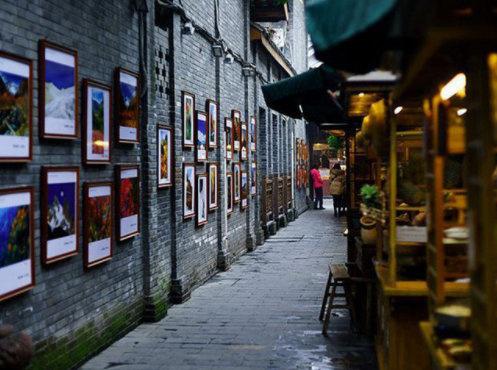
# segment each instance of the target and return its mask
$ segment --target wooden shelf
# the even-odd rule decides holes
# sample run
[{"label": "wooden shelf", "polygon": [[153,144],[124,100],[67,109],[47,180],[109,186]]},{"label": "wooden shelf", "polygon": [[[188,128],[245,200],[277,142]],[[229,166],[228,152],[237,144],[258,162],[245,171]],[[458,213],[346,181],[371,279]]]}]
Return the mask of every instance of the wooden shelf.
[{"label": "wooden shelf", "polygon": [[426,322],[420,322],[420,328],[423,338],[428,349],[434,365],[437,370],[452,370],[457,368],[459,370],[471,370],[471,364],[461,364],[456,362],[447,354],[439,347],[435,340],[435,336],[431,322],[424,321]]},{"label": "wooden shelf", "polygon": [[[392,284],[388,283],[388,272],[387,268],[378,263],[375,263],[375,271],[384,295],[387,296],[394,297],[392,296],[419,297],[428,296],[428,291],[427,281],[403,281],[399,280]],[[444,285],[447,295],[451,297],[467,297],[469,290],[469,283],[444,282]]]},{"label": "wooden shelf", "polygon": [[397,209],[395,210],[400,211],[423,211],[423,213],[426,209],[426,206],[418,206],[420,207],[412,206],[399,206],[395,208]]}]

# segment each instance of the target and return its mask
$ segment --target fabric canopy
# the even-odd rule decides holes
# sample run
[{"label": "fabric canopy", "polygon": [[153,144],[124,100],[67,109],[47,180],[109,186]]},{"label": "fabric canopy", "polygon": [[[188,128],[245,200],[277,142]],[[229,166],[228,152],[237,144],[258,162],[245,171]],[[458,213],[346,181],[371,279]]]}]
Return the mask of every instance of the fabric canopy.
[{"label": "fabric canopy", "polygon": [[343,114],[342,108],[335,98],[329,93],[339,89],[342,81],[342,76],[328,66],[323,65],[319,67],[289,78],[270,84],[262,86],[263,93],[267,106],[287,116],[294,118],[301,118],[318,123],[323,122],[340,122],[342,118]]},{"label": "fabric canopy", "polygon": [[309,0],[306,4],[306,23],[315,51],[316,58],[337,69],[357,73],[365,73],[377,67],[394,21],[394,10],[398,0]]}]

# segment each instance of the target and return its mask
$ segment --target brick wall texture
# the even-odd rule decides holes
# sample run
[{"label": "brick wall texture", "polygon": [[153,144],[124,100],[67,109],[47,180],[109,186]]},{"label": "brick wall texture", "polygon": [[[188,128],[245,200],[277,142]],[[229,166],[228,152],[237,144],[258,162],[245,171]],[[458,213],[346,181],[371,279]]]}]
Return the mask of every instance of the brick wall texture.
[{"label": "brick wall texture", "polygon": [[[35,186],[35,264],[36,286],[30,291],[0,303],[0,324],[12,324],[31,335],[37,349],[32,369],[64,369],[77,365],[144,320],[157,320],[165,315],[169,302],[183,302],[192,290],[262,241],[260,222],[262,177],[274,175],[291,175],[295,139],[306,137],[305,122],[286,118],[266,107],[260,86],[288,76],[260,44],[250,41],[250,6],[247,0],[219,0],[217,27],[215,0],[182,0],[173,2],[186,10],[186,16],[203,29],[191,35],[183,34],[184,18],[177,12],[163,9],[152,0],[67,1],[63,0],[0,0],[0,50],[20,55],[33,60],[33,160],[26,164],[0,164],[0,188],[26,185]],[[140,143],[136,145],[112,144],[112,165],[84,166],[81,160],[81,141],[39,139],[37,110],[38,102],[38,40],[44,39],[76,49],[78,53],[79,81],[87,77],[112,86],[113,69],[121,67],[138,72],[140,64],[140,35],[145,49],[142,54],[144,93]],[[80,182],[113,180],[114,166],[121,163],[138,163],[141,170],[141,235],[114,245],[114,254],[110,262],[89,270],[83,270],[82,253],[46,268],[40,264],[40,172],[43,165],[73,165],[81,168]],[[209,151],[209,161],[219,163],[219,208],[208,215],[208,224],[196,228],[194,220],[184,221],[182,215],[183,208],[182,167],[184,162],[194,162],[194,152],[182,148],[181,91],[189,91],[196,96],[196,109],[205,110],[206,98],[219,101],[219,148]],[[250,164],[257,162],[258,195],[249,198],[249,207],[242,211],[238,203],[230,216],[226,214],[224,177],[233,164],[224,162],[224,117],[229,117],[233,108],[241,112],[243,121],[248,123],[251,115],[257,118],[257,149],[241,166],[250,176]],[[300,72],[307,68],[307,42],[304,30],[303,1],[289,0],[290,18],[288,24],[288,47],[285,52],[293,67]],[[171,126],[175,136],[174,187],[157,189],[157,149],[156,132],[158,123]],[[256,65],[258,75],[244,77],[240,61],[228,64],[213,55],[208,35],[216,36],[217,31],[227,46],[242,60]],[[294,206],[300,214],[306,209],[306,190],[299,190],[294,186]],[[148,10],[142,31],[135,4],[145,4]],[[207,172],[206,164],[196,164],[197,173]]]}]

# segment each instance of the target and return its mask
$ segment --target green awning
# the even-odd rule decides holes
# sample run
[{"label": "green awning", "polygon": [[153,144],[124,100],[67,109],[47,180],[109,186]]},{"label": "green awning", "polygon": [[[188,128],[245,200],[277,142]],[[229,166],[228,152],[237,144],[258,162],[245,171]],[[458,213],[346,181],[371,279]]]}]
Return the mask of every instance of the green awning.
[{"label": "green awning", "polygon": [[316,58],[337,69],[358,73],[365,73],[377,67],[393,24],[393,13],[398,0],[309,0],[306,5],[306,25],[314,47]]},{"label": "green awning", "polygon": [[340,89],[342,81],[342,76],[330,67],[323,65],[319,67],[289,78],[270,84],[262,86],[262,90],[266,103],[268,107],[292,118],[304,118],[309,121],[318,122],[332,122],[341,120],[343,113],[339,102],[329,93]]}]

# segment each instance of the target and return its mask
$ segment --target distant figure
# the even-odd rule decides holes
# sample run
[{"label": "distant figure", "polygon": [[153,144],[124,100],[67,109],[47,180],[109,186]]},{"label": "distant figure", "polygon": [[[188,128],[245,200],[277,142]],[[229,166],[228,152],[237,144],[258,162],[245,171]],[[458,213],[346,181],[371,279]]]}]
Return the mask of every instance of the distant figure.
[{"label": "distant figure", "polygon": [[314,208],[317,209],[322,210],[324,209],[323,204],[323,181],[321,178],[320,173],[318,169],[318,165],[314,163],[310,172],[310,176],[311,176],[315,199],[314,200]]},{"label": "distant figure", "polygon": [[333,197],[333,201],[334,213],[335,217],[340,217],[344,209],[344,199],[343,195],[345,187],[345,172],[341,168],[340,163],[335,163],[330,171],[330,193]]},{"label": "distant figure", "polygon": [[14,334],[14,328],[9,325],[0,325],[0,370],[18,370],[26,368],[29,364],[33,355],[33,346],[31,338],[26,333],[22,332],[18,334]]}]

